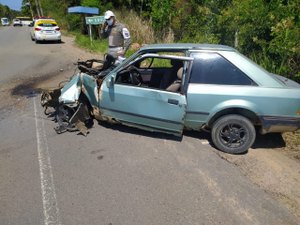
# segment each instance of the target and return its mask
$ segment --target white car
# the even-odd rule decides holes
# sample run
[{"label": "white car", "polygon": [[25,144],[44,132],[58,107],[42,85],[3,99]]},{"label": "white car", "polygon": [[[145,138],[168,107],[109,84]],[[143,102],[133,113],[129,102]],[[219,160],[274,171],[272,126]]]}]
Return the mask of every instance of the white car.
[{"label": "white car", "polygon": [[58,26],[56,21],[52,19],[39,19],[34,21],[34,24],[30,34],[31,34],[31,39],[37,43],[44,41],[55,41],[60,43],[61,41],[61,36],[60,27]]},{"label": "white car", "polygon": [[14,28],[16,26],[22,26],[22,21],[19,19],[13,19],[13,24]]},{"label": "white car", "polygon": [[2,19],[1,17],[1,22],[2,26],[9,26],[9,22],[8,18],[4,17]]}]

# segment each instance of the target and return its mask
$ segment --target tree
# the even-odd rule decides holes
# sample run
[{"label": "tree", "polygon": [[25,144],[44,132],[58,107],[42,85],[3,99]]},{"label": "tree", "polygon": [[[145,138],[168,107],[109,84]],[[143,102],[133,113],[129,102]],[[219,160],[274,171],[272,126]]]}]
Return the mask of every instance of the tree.
[{"label": "tree", "polygon": [[[102,12],[108,9],[121,12],[124,18],[133,11],[142,19],[139,21],[147,21],[150,26],[149,30],[154,28],[156,39],[160,42],[165,42],[171,40],[164,37],[168,34],[174,34],[172,41],[179,42],[215,43],[235,46],[240,51],[256,61],[271,72],[278,73],[300,81],[300,42],[298,41],[300,34],[300,1],[290,0],[245,0],[241,1],[237,0],[113,0],[58,0],[54,1],[46,0],[40,0],[45,14],[52,16],[59,21],[62,26],[72,30],[80,27],[80,17],[66,13],[68,7],[73,6],[81,5],[93,7],[98,7]],[[142,23],[136,26],[137,32],[148,32],[143,29],[138,30]],[[30,0],[34,10],[35,8],[35,0]],[[22,0],[24,5],[29,0]],[[3,15],[3,8],[0,9]]]},{"label": "tree", "polygon": [[81,0],[81,4],[82,6],[93,7],[99,7],[100,5],[100,1],[98,0]]},{"label": "tree", "polygon": [[16,17],[19,13],[18,11],[12,10],[7,6],[5,5],[0,4],[0,17],[5,17],[11,20],[12,19]]}]

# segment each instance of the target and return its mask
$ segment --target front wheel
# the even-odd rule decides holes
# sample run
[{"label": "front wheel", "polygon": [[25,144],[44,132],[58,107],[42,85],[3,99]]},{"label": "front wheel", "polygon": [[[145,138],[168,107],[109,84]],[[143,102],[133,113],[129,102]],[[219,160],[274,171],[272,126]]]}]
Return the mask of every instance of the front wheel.
[{"label": "front wheel", "polygon": [[213,124],[212,129],[211,135],[213,143],[218,149],[224,152],[235,154],[243,153],[247,151],[251,147],[255,140],[256,136],[256,132],[254,127],[250,120],[242,116],[234,114],[230,114],[232,115],[227,115],[220,118]]}]

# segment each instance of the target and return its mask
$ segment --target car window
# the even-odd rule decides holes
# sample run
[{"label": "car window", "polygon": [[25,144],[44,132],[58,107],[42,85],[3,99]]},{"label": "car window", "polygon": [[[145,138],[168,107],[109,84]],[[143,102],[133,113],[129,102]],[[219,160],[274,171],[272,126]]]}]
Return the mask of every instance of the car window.
[{"label": "car window", "polygon": [[53,27],[58,26],[54,23],[38,23],[37,25],[41,27]]},{"label": "car window", "polygon": [[57,25],[56,21],[52,20],[38,20],[35,22],[37,26],[48,27],[57,26]]},{"label": "car window", "polygon": [[212,84],[227,85],[255,85],[253,81],[245,74],[234,65],[228,61],[220,55],[216,53],[210,53],[195,53],[191,55],[194,57],[193,67],[191,72],[190,83]]},{"label": "car window", "polygon": [[[146,58],[139,62],[139,68],[171,68],[173,67],[171,59],[157,58]],[[162,55],[168,55],[173,56],[171,55],[178,56],[184,56],[186,55],[182,52],[159,52],[155,54]]]},{"label": "car window", "polygon": [[145,59],[139,63],[139,67],[142,68],[170,68],[172,67],[171,62],[171,60],[169,59],[165,59],[151,58],[147,58]]},{"label": "car window", "polygon": [[116,77],[116,83],[121,84],[137,86],[145,88],[151,88],[175,92],[179,92],[182,80],[183,71],[179,74],[178,72],[180,68],[183,68],[184,64],[184,60],[180,59],[149,57],[136,62],[133,66],[126,67],[120,71],[118,73]]}]

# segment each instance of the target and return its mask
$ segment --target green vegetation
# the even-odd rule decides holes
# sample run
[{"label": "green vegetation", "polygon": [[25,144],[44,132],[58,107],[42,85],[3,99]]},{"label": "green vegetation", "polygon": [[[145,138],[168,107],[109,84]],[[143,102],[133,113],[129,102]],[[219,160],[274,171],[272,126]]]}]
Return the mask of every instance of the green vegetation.
[{"label": "green vegetation", "polygon": [[[279,74],[300,82],[300,1],[292,0],[218,0],[214,1],[206,0],[118,0],[111,1],[104,0],[40,0],[43,9],[44,15],[51,16],[57,20],[64,30],[87,33],[81,15],[66,14],[68,7],[80,5],[99,8],[102,13],[109,8],[116,13],[118,19],[129,26],[133,41],[141,44],[165,42],[215,43],[233,46],[271,72]],[[92,48],[103,50],[103,42],[95,35]],[[77,42],[82,46],[91,46],[86,39],[77,37]],[[23,0],[22,13],[30,15],[29,7],[24,5],[28,0]],[[35,0],[30,0],[31,6],[36,16]],[[96,27],[93,33],[98,34]]]},{"label": "green vegetation", "polygon": [[20,14],[20,12],[13,10],[11,10],[8,6],[0,4],[0,18],[5,17],[9,19],[10,21],[14,18]]},{"label": "green vegetation", "polygon": [[108,46],[107,41],[102,39],[94,40],[91,43],[89,36],[84,35],[80,34],[76,33],[78,34],[75,34],[75,42],[78,46],[89,50],[92,52],[97,52],[102,53],[106,51]]},{"label": "green vegetation", "polygon": [[298,152],[296,158],[300,160],[300,130],[293,132],[287,132],[282,135],[285,141],[286,145],[285,150],[287,151],[291,151]]}]

